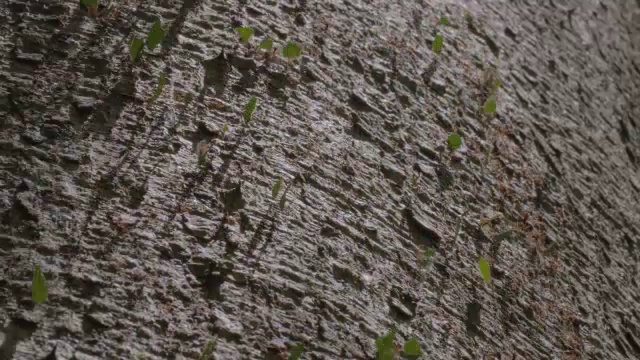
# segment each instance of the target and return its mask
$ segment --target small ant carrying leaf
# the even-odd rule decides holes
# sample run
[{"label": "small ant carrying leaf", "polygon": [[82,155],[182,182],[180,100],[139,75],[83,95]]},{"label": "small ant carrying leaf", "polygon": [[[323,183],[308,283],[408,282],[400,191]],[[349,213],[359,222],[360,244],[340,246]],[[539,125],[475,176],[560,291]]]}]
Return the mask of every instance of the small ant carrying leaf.
[{"label": "small ant carrying leaf", "polygon": [[263,56],[266,64],[270,64],[273,60],[277,58],[278,54],[278,49],[274,47],[269,50],[266,51]]},{"label": "small ant carrying leaf", "polygon": [[129,230],[129,224],[121,218],[115,218],[115,217],[111,219],[111,223],[112,229],[116,230],[120,235],[127,233]]},{"label": "small ant carrying leaf", "polygon": [[89,16],[93,18],[97,17],[98,14],[99,0],[81,0],[80,3],[80,7],[83,9],[88,11]]}]

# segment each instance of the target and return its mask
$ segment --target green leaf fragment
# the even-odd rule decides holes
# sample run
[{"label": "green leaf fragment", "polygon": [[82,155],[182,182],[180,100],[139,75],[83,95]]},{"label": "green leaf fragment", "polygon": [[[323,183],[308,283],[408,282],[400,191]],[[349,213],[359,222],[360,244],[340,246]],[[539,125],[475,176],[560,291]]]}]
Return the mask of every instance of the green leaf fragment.
[{"label": "green leaf fragment", "polygon": [[461,137],[458,133],[454,132],[448,135],[447,143],[449,147],[452,152],[457,150],[461,145],[462,143],[462,139]]},{"label": "green leaf fragment", "polygon": [[478,261],[478,264],[480,272],[483,278],[485,283],[491,280],[491,274],[490,265],[486,259],[482,257],[480,257]]},{"label": "green leaf fragment", "polygon": [[439,24],[442,25],[449,25],[449,21],[447,17],[441,17],[439,20]]},{"label": "green leaf fragment", "polygon": [[439,54],[441,51],[443,47],[443,39],[442,35],[438,34],[437,34],[432,44],[432,50],[435,54]]},{"label": "green leaf fragment", "polygon": [[432,262],[432,259],[435,254],[435,249],[431,248],[428,248],[424,250],[424,261],[428,264]]},{"label": "green leaf fragment", "polygon": [[272,187],[272,198],[274,198],[275,199],[278,195],[280,191],[282,184],[282,177],[279,177],[276,182]]},{"label": "green leaf fragment", "polygon": [[135,62],[139,55],[140,51],[143,47],[144,43],[142,39],[133,39],[130,45],[130,57],[132,62]]},{"label": "green leaf fragment", "polygon": [[160,22],[156,21],[152,26],[151,30],[147,36],[147,47],[151,50],[155,49],[162,41],[164,39],[165,35],[164,31]]},{"label": "green leaf fragment", "polygon": [[163,72],[162,74],[161,72],[158,82],[158,84],[154,92],[154,95],[152,99],[152,103],[156,101],[160,96],[161,95],[165,85],[166,85],[168,77],[167,73]]},{"label": "green leaf fragment", "polygon": [[88,7],[97,6],[98,6],[99,3],[98,0],[82,0],[82,4],[83,4]]},{"label": "green leaf fragment", "polygon": [[253,28],[248,26],[246,27],[237,27],[235,30],[239,35],[242,43],[248,43],[250,38],[253,36],[254,32]]},{"label": "green leaf fragment", "polygon": [[227,124],[225,123],[223,126],[222,131],[223,135],[227,132],[228,132],[229,129]]},{"label": "green leaf fragment", "polygon": [[405,356],[416,357],[421,355],[422,353],[419,342],[418,341],[414,339],[410,339],[405,344],[403,350],[403,355]]},{"label": "green leaf fragment", "polygon": [[380,360],[395,360],[395,350],[393,349],[385,349],[378,353],[378,355],[377,359]]},{"label": "green leaf fragment", "polygon": [[496,112],[497,105],[496,102],[495,96],[490,96],[485,103],[483,107],[484,112],[488,114],[491,114]]},{"label": "green leaf fragment", "polygon": [[249,123],[252,119],[252,117],[257,105],[257,99],[254,95],[248,102],[245,107],[245,109],[243,115],[245,122]]},{"label": "green leaf fragment", "polygon": [[37,263],[34,268],[33,276],[32,281],[32,299],[36,304],[40,304],[46,301],[48,297],[48,292],[46,279],[44,275],[41,271],[40,267]]},{"label": "green leaf fragment", "polygon": [[215,350],[217,342],[216,339],[212,339],[207,342],[203,351],[200,357],[199,356],[199,360],[213,360],[213,354]]},{"label": "green leaf fragment", "polygon": [[282,55],[287,58],[296,57],[301,55],[302,50],[300,46],[294,42],[290,41],[283,47],[282,51]]},{"label": "green leaf fragment", "polygon": [[393,360],[395,352],[394,342],[396,333],[395,329],[391,329],[387,334],[376,339],[377,360]]},{"label": "green leaf fragment", "polygon": [[273,42],[271,38],[265,38],[259,45],[258,47],[261,49],[271,49],[273,45]]},{"label": "green leaf fragment", "polygon": [[304,344],[302,343],[297,343],[291,348],[288,360],[299,360],[304,350]]}]

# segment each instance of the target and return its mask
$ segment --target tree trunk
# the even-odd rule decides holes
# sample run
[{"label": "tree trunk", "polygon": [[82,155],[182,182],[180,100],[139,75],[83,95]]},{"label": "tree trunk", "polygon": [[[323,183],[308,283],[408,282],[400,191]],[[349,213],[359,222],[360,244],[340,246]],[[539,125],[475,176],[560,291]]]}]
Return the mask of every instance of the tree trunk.
[{"label": "tree trunk", "polygon": [[[454,1],[341,1],[151,0],[132,1],[1,0],[0,12],[0,359],[202,359],[206,342],[214,340],[211,359],[285,359],[302,345],[302,359],[373,359],[391,328],[399,347],[414,338],[428,359],[619,359],[640,357],[640,26],[640,3],[629,0],[601,2],[575,0],[462,2]],[[46,279],[47,301],[35,304],[31,280],[36,264]],[[286,59],[282,51],[291,40],[302,49],[301,55]],[[240,41],[238,26],[254,27],[247,44]],[[133,39],[143,40],[138,54],[130,52]],[[438,33],[443,39],[442,51],[431,47]],[[258,48],[265,39],[272,38],[274,49]],[[148,36],[157,18],[164,29]],[[246,106],[255,97],[255,112]],[[298,55],[291,44],[286,53]]]}]

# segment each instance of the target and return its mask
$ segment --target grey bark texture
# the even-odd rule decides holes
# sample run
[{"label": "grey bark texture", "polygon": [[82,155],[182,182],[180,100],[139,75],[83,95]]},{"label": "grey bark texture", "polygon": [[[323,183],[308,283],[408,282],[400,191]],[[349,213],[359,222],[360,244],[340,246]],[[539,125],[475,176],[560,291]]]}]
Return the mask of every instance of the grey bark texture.
[{"label": "grey bark texture", "polygon": [[[428,359],[640,359],[640,2],[628,0],[405,1],[349,0],[324,1],[174,0],[101,1],[96,13],[72,0],[0,0],[0,359],[198,359],[208,341],[215,338],[215,359],[286,359],[294,344],[304,344],[302,359],[375,359],[377,338],[395,327],[398,345],[415,338]],[[144,39],[157,18],[167,34],[157,49],[145,49],[133,64],[128,49],[133,38]],[[301,45],[303,55],[291,60],[256,46],[268,36],[279,50],[290,40]],[[40,305],[32,302],[32,274],[37,263],[48,281],[48,299]],[[502,84],[495,94],[497,112],[487,116],[482,109],[498,78]],[[256,29],[248,45],[240,44],[235,28],[245,25]],[[451,131],[462,135],[463,146],[451,152],[446,143]],[[477,263],[482,256],[491,266],[491,281],[484,282]],[[258,101],[250,122],[244,120],[245,105],[254,95]],[[436,33],[444,39],[440,55],[430,51]],[[153,100],[162,72],[167,80],[161,94]],[[277,196],[273,190],[278,178],[283,178]],[[438,24],[443,15],[451,24]]]}]

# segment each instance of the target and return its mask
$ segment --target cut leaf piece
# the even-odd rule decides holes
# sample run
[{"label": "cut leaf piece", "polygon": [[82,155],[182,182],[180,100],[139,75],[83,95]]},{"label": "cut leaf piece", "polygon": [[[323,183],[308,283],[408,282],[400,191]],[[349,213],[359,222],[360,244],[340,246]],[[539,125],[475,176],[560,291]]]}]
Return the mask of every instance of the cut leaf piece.
[{"label": "cut leaf piece", "polygon": [[147,47],[151,50],[155,49],[162,41],[165,36],[164,31],[160,22],[156,21],[152,26],[151,30],[147,37]]},{"label": "cut leaf piece", "polygon": [[448,143],[449,148],[452,152],[457,150],[461,145],[462,143],[462,139],[461,137],[458,133],[454,132],[448,135],[447,143]]},{"label": "cut leaf piece", "polygon": [[199,356],[199,360],[213,360],[213,354],[216,348],[217,343],[217,339],[212,339],[207,342],[203,351],[200,357]]},{"label": "cut leaf piece", "polygon": [[165,85],[167,82],[167,77],[168,77],[166,72],[162,72],[164,73],[161,73],[158,81],[158,84],[154,92],[154,94],[151,100],[151,103],[154,103],[160,96],[161,95]]},{"label": "cut leaf piece", "polygon": [[404,356],[415,357],[420,356],[422,353],[419,342],[418,341],[414,339],[409,339],[405,344],[403,350],[403,354]]},{"label": "cut leaf piece", "polygon": [[432,248],[428,248],[424,250],[424,260],[426,264],[430,264],[431,263],[436,252],[435,249]]},{"label": "cut leaf piece", "polygon": [[441,51],[443,47],[443,39],[442,35],[438,34],[437,34],[432,44],[432,50],[435,54],[439,54]]},{"label": "cut leaf piece", "polygon": [[480,272],[483,278],[485,283],[491,280],[491,271],[489,262],[484,258],[480,257],[478,261],[478,264]]},{"label": "cut leaf piece", "polygon": [[272,198],[274,198],[275,199],[278,195],[280,191],[282,184],[282,177],[279,177],[276,182],[272,187]]},{"label": "cut leaf piece", "polygon": [[271,38],[266,38],[259,44],[259,48],[262,49],[271,49],[273,45],[273,42]]},{"label": "cut leaf piece", "polygon": [[253,35],[254,31],[252,27],[247,26],[245,27],[239,27],[234,30],[239,34],[241,42],[244,43],[248,43],[250,39]]},{"label": "cut leaf piece", "polygon": [[395,334],[396,333],[395,329],[391,329],[387,334],[376,339],[377,360],[393,360],[395,352],[395,344],[394,346]]},{"label": "cut leaf piece", "polygon": [[139,55],[140,51],[143,47],[144,43],[142,39],[133,39],[130,45],[130,58],[132,62],[135,62]]},{"label": "cut leaf piece", "polygon": [[299,342],[300,343],[297,343],[291,348],[288,360],[299,360],[304,350],[304,344]]},{"label": "cut leaf piece", "polygon": [[494,97],[493,95],[488,98],[483,107],[484,112],[488,114],[491,114],[496,112],[497,106],[495,96]]},{"label": "cut leaf piece", "polygon": [[248,123],[252,120],[252,117],[257,105],[257,98],[254,96],[250,98],[250,99],[246,105],[245,108],[243,115],[245,122]]},{"label": "cut leaf piece", "polygon": [[439,24],[442,25],[448,25],[449,23],[449,22],[448,18],[443,16],[439,20]]},{"label": "cut leaf piece", "polygon": [[282,54],[283,56],[288,58],[300,56],[302,50],[300,46],[294,42],[291,41],[286,44],[282,50]]},{"label": "cut leaf piece", "polygon": [[34,268],[32,282],[32,299],[36,304],[40,304],[46,301],[48,297],[48,292],[46,279],[44,275],[41,271],[40,267],[37,263]]}]

